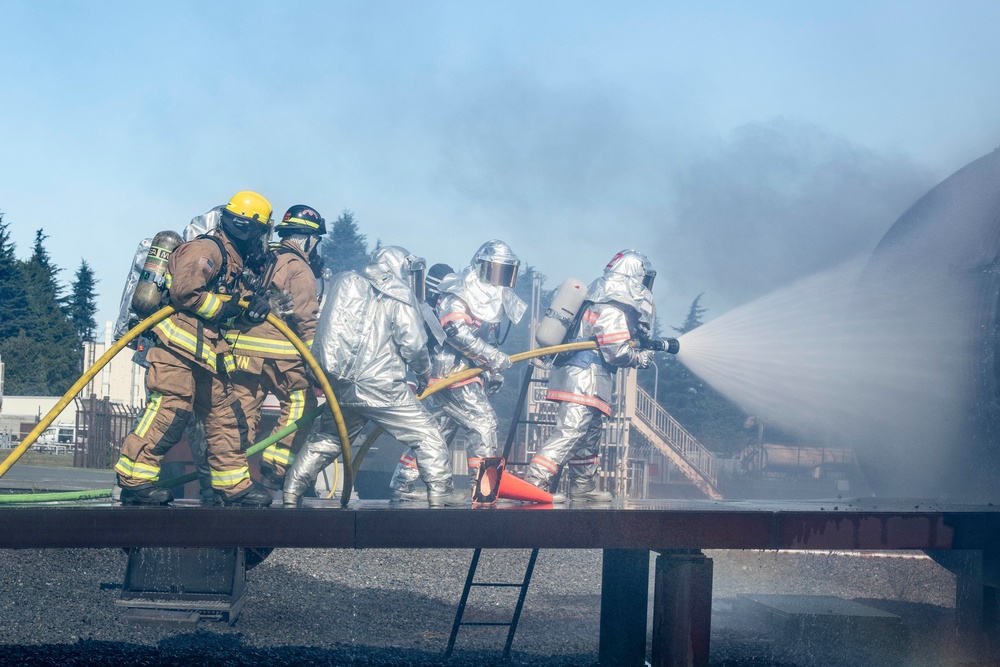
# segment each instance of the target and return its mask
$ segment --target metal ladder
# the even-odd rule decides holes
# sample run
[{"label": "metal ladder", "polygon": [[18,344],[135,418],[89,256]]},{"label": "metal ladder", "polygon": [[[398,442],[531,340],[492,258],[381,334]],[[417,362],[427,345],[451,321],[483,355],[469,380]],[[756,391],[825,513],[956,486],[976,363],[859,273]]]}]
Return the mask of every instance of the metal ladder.
[{"label": "metal ladder", "polygon": [[[538,549],[532,549],[522,583],[475,582],[475,577],[482,549],[475,548],[445,654],[445,660],[450,659],[460,627],[464,625],[492,626],[509,627],[502,660],[509,659],[512,644],[538,553]],[[511,622],[463,622],[464,612],[473,586],[484,587],[519,587],[520,591]],[[510,455],[518,424],[530,422],[521,419],[528,391],[532,382],[533,366],[529,364],[523,376],[516,407],[504,446],[502,455],[506,460]]]},{"label": "metal ladder", "polygon": [[[475,576],[482,549],[477,547],[474,552],[448,643],[445,655],[445,660],[450,659],[460,627],[464,625],[473,626],[505,626],[509,628],[502,656],[503,661],[509,660],[511,648],[538,553],[538,548],[532,550],[530,556],[522,583],[491,582],[475,582]],[[516,587],[521,588],[511,621],[507,622],[466,622],[462,621],[471,589],[475,586],[480,587]]]}]

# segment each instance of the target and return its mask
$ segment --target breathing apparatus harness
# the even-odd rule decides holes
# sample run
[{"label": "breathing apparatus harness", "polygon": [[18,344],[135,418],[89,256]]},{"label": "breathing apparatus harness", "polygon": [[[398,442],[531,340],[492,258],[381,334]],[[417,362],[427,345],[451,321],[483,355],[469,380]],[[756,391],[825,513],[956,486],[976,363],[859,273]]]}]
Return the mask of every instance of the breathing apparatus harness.
[{"label": "breathing apparatus harness", "polygon": [[[585,368],[595,364],[600,365],[608,371],[612,371],[613,367],[605,361],[598,349],[588,349],[573,352],[558,354],[553,359],[553,367],[570,366]],[[581,305],[567,330],[567,335],[561,343],[576,343],[592,341],[596,343],[596,337],[570,337],[574,332],[578,332],[581,319],[589,306],[594,303],[590,301],[584,301]]]}]

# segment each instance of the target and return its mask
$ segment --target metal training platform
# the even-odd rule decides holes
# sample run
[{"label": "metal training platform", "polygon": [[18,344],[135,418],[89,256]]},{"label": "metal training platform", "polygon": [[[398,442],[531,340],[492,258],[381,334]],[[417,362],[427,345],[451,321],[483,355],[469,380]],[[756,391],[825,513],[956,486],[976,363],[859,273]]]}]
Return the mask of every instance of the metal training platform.
[{"label": "metal training platform", "polygon": [[355,501],[343,509],[336,500],[307,499],[308,506],[298,509],[205,508],[181,504],[169,507],[86,506],[75,508],[33,507],[0,508],[0,548],[237,547],[378,549],[394,548],[603,549],[600,656],[601,665],[642,665],[645,657],[650,551],[657,552],[653,612],[652,665],[708,665],[713,562],[701,552],[706,549],[768,550],[785,549],[828,550],[923,550],[933,552],[961,551],[975,554],[979,563],[970,603],[958,600],[960,622],[983,625],[983,608],[997,603],[1000,580],[1000,508],[946,504],[923,500],[843,499],[804,502],[677,500],[617,501],[608,505],[564,505],[501,504],[486,508],[432,509],[421,503],[391,505],[385,501]]}]

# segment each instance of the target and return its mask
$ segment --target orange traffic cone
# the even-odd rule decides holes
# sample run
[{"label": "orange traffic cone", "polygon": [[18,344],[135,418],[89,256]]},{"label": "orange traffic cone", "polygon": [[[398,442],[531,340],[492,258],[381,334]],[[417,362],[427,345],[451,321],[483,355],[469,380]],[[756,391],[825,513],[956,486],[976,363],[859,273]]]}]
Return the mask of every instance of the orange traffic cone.
[{"label": "orange traffic cone", "polygon": [[482,505],[492,505],[500,498],[522,501],[551,504],[553,500],[553,495],[511,474],[504,474],[505,460],[501,457],[487,457],[481,462],[477,475],[476,484],[473,494],[473,502]]}]

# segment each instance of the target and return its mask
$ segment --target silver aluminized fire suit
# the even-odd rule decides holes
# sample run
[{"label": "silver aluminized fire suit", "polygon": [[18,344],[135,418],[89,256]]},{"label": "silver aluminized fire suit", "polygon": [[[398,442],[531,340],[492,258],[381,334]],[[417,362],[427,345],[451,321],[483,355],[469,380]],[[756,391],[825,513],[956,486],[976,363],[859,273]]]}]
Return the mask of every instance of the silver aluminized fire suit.
[{"label": "silver aluminized fire suit", "polygon": [[[517,324],[527,307],[510,287],[494,285],[481,279],[476,267],[472,264],[459,273],[451,274],[442,279],[438,288],[441,293],[435,312],[447,336],[445,344],[435,346],[432,358],[433,371],[431,383],[439,382],[449,376],[472,367],[488,367],[487,382],[503,383],[501,373],[510,366],[509,357],[495,346],[487,342],[495,333],[504,316]],[[468,429],[465,444],[470,477],[474,480],[482,458],[499,455],[497,434],[498,418],[487,396],[483,380],[479,376],[450,385],[431,398],[440,408],[438,422],[447,440],[461,427]],[[390,482],[390,493],[395,495],[408,493],[417,477],[412,452],[404,452]],[[490,241],[501,245],[509,253],[504,242]]]},{"label": "silver aluminized fire suit", "polygon": [[[431,368],[424,325],[415,296],[409,284],[409,267],[417,258],[397,246],[386,246],[376,250],[369,265],[361,273],[350,271],[336,275],[322,308],[312,351],[328,376],[344,417],[349,437],[354,440],[369,419],[413,451],[420,476],[428,487],[428,502],[432,504],[454,504],[449,500],[455,496],[445,440],[433,419],[408,386],[405,379],[407,366],[426,381]],[[283,496],[285,506],[297,506],[304,492],[312,486],[319,472],[340,455],[342,449],[334,420],[328,411],[323,413],[286,475]]]},{"label": "silver aluminized fire suit", "polygon": [[599,448],[604,419],[611,414],[612,373],[619,368],[647,368],[653,360],[653,351],[633,349],[631,342],[641,333],[648,336],[652,324],[653,304],[651,291],[643,284],[645,276],[654,275],[647,259],[638,252],[627,250],[616,255],[605,269],[604,276],[590,284],[581,316],[570,335],[571,341],[595,340],[599,348],[562,355],[556,359],[548,384],[546,399],[559,402],[554,430],[533,457],[525,480],[547,491],[552,478],[563,464],[567,464],[570,487],[570,499],[583,498],[596,489],[599,466]]}]

